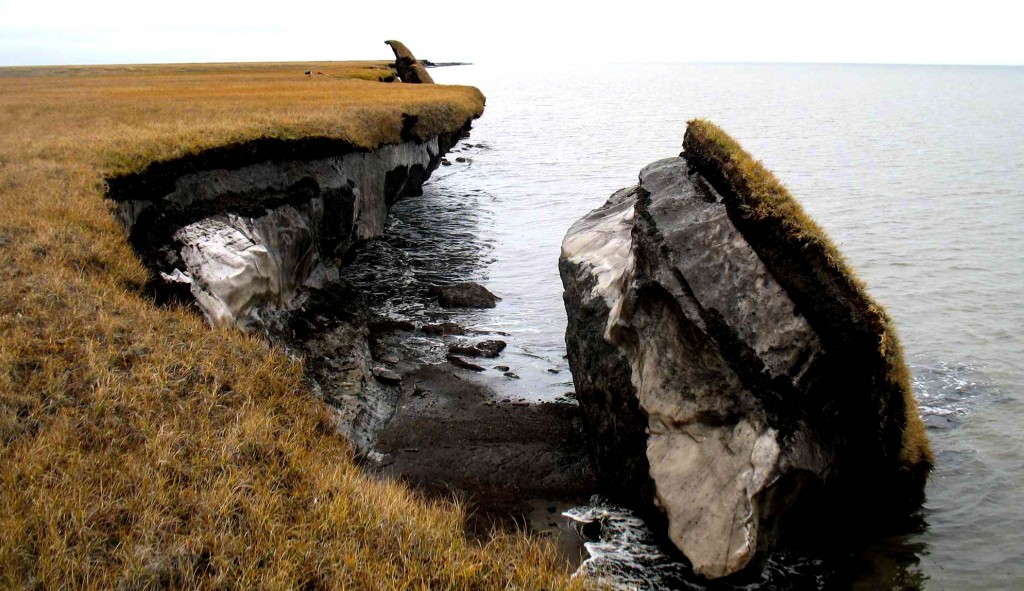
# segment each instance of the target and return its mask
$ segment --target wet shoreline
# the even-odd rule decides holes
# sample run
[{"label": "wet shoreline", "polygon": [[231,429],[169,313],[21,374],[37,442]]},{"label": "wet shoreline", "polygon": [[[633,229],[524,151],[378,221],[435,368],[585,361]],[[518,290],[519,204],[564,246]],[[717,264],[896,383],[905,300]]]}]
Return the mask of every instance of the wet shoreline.
[{"label": "wet shoreline", "polygon": [[[407,233],[389,231],[404,222],[393,216],[383,237],[357,244],[341,271],[342,281],[309,293],[304,304],[266,324],[268,336],[306,359],[306,374],[315,392],[336,414],[336,422],[353,441],[365,470],[402,481],[438,500],[457,500],[468,508],[467,533],[484,541],[495,527],[509,531],[525,531],[552,539],[568,568],[574,570],[586,557],[582,539],[571,530],[563,512],[586,502],[596,487],[571,386],[559,388],[559,394],[534,391],[530,380],[520,380],[517,373],[540,373],[540,368],[524,368],[503,351],[492,357],[462,357],[484,369],[478,372],[452,365],[450,352],[497,339],[516,340],[507,333],[479,325],[479,310],[442,308],[430,287],[478,277],[480,265],[488,263],[486,246],[457,231],[454,236],[440,231],[413,242]],[[458,254],[412,260],[411,253],[454,247]],[[540,363],[548,379],[567,379],[549,363]]]}]

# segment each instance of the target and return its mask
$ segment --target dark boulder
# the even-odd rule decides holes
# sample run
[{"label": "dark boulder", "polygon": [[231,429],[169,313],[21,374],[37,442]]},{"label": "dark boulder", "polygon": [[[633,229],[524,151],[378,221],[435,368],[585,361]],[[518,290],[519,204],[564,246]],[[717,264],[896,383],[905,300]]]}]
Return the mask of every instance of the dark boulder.
[{"label": "dark boulder", "polygon": [[475,282],[467,282],[445,286],[436,286],[431,288],[430,292],[438,297],[438,301],[441,306],[447,308],[494,308],[500,299],[480,284]]},{"label": "dark boulder", "polygon": [[373,376],[380,382],[387,385],[400,385],[402,381],[401,375],[391,370],[381,367],[375,367],[372,371]]},{"label": "dark boulder", "polygon": [[463,344],[453,345],[449,347],[449,354],[473,357],[495,358],[506,348],[506,342],[499,340],[486,340],[475,344],[467,345]]},{"label": "dark boulder", "polygon": [[445,359],[452,365],[460,368],[478,372],[484,372],[485,368],[476,364],[472,363],[453,354],[448,354]]},{"label": "dark boulder", "polygon": [[466,328],[455,323],[449,322],[443,322],[445,323],[431,324],[426,324],[421,327],[421,331],[425,334],[434,336],[453,335],[465,335],[467,332]]}]

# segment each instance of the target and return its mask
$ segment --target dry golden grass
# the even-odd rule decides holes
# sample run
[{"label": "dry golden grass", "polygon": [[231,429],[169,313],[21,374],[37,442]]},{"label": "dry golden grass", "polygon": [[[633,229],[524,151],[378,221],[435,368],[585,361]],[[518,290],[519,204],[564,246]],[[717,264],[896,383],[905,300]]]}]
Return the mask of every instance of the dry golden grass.
[{"label": "dry golden grass", "polygon": [[685,142],[687,154],[698,152],[700,157],[715,163],[739,198],[740,206],[746,217],[769,222],[781,228],[786,240],[807,252],[821,252],[833,272],[832,276],[845,283],[843,291],[853,295],[855,301],[863,303],[866,308],[864,318],[869,330],[878,335],[878,347],[887,365],[887,379],[901,390],[907,411],[903,435],[901,461],[908,466],[931,465],[934,460],[911,386],[909,371],[904,361],[902,349],[890,317],[867,293],[864,285],[820,226],[808,215],[774,174],[742,148],[734,139],[713,123],[700,119],[688,122]]},{"label": "dry golden grass", "polygon": [[[147,275],[104,203],[104,176],[141,169],[149,162],[255,137],[331,136],[366,146],[398,140],[402,112],[420,115],[417,131],[424,135],[456,127],[482,110],[482,96],[473,88],[386,84],[349,79],[351,64],[316,64],[0,69],[0,507],[0,589],[144,589],[155,588],[368,589],[550,589],[572,587],[547,542],[502,534],[484,545],[465,539],[461,507],[429,502],[398,485],[369,478],[354,465],[348,445],[334,433],[326,412],[301,384],[301,364],[261,340],[233,330],[213,330],[188,310],[157,307],[139,293]],[[302,72],[312,66],[328,75],[308,79]],[[359,67],[355,78],[374,71]]]},{"label": "dry golden grass", "polygon": [[[340,138],[365,147],[401,142],[400,118],[403,113],[418,117],[413,132],[423,139],[451,129],[454,120],[465,121],[482,113],[484,98],[476,88],[448,86],[419,88],[415,85],[370,83],[357,77],[378,75],[384,62],[355,67],[348,64],[213,65],[208,70],[199,65],[59,68],[54,74],[41,68],[0,68],[6,123],[33,132],[43,125],[52,132],[59,124],[63,132],[46,137],[46,156],[58,158],[80,150],[83,141],[96,153],[90,160],[107,174],[133,173],[153,161],[172,159],[213,147],[254,138],[294,139],[312,137]],[[303,72],[311,68],[325,75],[307,77]]]}]

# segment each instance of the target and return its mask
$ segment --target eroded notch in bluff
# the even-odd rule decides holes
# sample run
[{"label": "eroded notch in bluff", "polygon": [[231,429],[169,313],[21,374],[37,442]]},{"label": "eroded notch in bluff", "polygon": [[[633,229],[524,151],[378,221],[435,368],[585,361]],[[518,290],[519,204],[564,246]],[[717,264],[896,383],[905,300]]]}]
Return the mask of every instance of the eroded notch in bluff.
[{"label": "eroded notch in bluff", "polygon": [[468,121],[461,129],[422,141],[412,140],[367,151],[342,140],[315,138],[293,142],[265,139],[213,149],[173,161],[154,163],[141,172],[108,179],[108,196],[115,204],[116,213],[128,230],[132,244],[154,273],[150,291],[159,299],[182,298],[194,302],[212,324],[262,325],[265,314],[298,306],[305,288],[317,288],[338,281],[338,268],[353,244],[382,234],[389,207],[402,197],[417,195],[443,156],[469,128]]}]

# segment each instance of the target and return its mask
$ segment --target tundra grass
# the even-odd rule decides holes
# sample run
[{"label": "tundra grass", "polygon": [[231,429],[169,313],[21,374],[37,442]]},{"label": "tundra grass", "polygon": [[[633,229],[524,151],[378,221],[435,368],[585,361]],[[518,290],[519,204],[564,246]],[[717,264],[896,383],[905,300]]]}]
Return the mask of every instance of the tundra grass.
[{"label": "tundra grass", "polygon": [[835,245],[792,196],[775,175],[747,152],[730,136],[711,122],[699,119],[689,122],[684,143],[686,157],[711,164],[736,196],[744,216],[765,225],[781,228],[784,241],[810,257],[820,254],[831,271],[830,276],[837,283],[841,294],[863,310],[861,317],[869,331],[877,336],[879,353],[886,363],[886,379],[902,392],[906,411],[902,436],[901,461],[907,467],[930,466],[933,462],[932,453],[910,384],[910,374],[904,361],[902,349],[890,317],[867,293],[865,286],[856,276]]},{"label": "tundra grass", "polygon": [[[473,88],[379,83],[380,64],[313,64],[205,65],[0,69],[0,507],[0,589],[230,589],[555,589],[575,587],[547,541],[498,532],[487,542],[468,540],[462,532],[466,511],[456,503],[428,501],[398,484],[369,477],[355,466],[349,446],[335,433],[328,415],[302,383],[302,363],[260,339],[233,329],[213,329],[188,309],[158,307],[141,294],[148,275],[104,201],[104,177],[143,169],[149,163],[255,138],[335,137],[366,147],[399,141],[402,113],[418,115],[416,132],[425,136],[457,127],[482,111],[483,97]],[[309,68],[324,75],[304,76]]]}]

